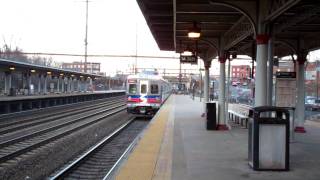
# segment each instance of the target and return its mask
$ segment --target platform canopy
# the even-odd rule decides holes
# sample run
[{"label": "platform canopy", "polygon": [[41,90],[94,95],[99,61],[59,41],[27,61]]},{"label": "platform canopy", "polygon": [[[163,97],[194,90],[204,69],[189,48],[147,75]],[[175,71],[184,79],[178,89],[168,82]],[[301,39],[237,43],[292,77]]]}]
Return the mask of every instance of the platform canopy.
[{"label": "platform canopy", "polygon": [[52,76],[58,76],[62,74],[65,76],[79,76],[94,78],[98,78],[105,77],[100,75],[87,73],[69,70],[58,68],[46,66],[39,65],[23,62],[16,61],[5,59],[0,59],[0,71],[4,72],[11,71],[10,68],[14,68],[15,72],[16,71],[27,73],[30,73],[31,71],[32,70],[36,72],[37,73],[47,74],[47,72],[53,73],[52,74]]},{"label": "platform canopy", "polygon": [[196,43],[187,36],[188,31],[193,27],[194,21],[201,30],[201,37],[198,41],[198,51],[203,58],[214,58],[222,51],[235,51],[239,54],[243,54],[251,56],[255,56],[256,34],[268,34],[274,41],[274,54],[280,57],[295,54],[300,50],[308,51],[316,49],[320,47],[320,1],[316,0],[137,0],[137,1],[151,31],[160,49],[181,52],[188,47],[192,49],[196,49]]}]

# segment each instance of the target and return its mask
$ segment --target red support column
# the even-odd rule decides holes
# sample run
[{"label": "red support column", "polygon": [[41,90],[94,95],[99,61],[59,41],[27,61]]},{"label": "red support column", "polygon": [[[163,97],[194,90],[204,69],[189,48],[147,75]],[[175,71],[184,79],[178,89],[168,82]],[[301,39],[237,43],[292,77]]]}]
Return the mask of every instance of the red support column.
[{"label": "red support column", "polygon": [[265,34],[260,34],[256,36],[257,49],[256,62],[257,62],[255,78],[255,102],[254,106],[256,107],[259,106],[263,106],[267,105],[267,71],[268,51],[268,46],[269,36]]}]

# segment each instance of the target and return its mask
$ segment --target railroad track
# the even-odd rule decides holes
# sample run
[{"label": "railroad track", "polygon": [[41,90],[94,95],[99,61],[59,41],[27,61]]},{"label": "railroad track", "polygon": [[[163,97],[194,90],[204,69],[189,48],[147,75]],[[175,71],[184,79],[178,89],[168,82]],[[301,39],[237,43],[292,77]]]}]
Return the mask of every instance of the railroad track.
[{"label": "railroad track", "polygon": [[57,112],[53,114],[45,114],[41,116],[33,117],[28,117],[17,121],[0,124],[0,137],[2,136],[2,139],[4,139],[2,135],[6,134],[8,133],[12,133],[21,129],[25,129],[30,127],[34,127],[43,124],[56,121],[65,117],[70,117],[74,115],[80,115],[80,114],[85,112],[86,113],[91,111],[95,111],[98,109],[102,109],[107,107],[113,104],[119,103],[122,101],[118,99],[114,99],[114,100],[109,101],[83,107],[68,109],[64,111],[57,113]]},{"label": "railroad track", "polygon": [[143,121],[132,118],[131,120],[125,123],[108,136],[84,153],[78,157],[74,160],[70,162],[50,177],[48,177],[52,180],[57,179],[108,179],[112,172],[127,152],[132,148],[139,133],[145,128],[149,121]]},{"label": "railroad track", "polygon": [[[110,104],[106,107],[104,106],[100,108],[91,111],[82,113],[75,116],[71,116],[65,115],[65,118],[59,117],[57,121],[48,125],[44,128],[34,130],[24,134],[22,133],[15,133],[19,136],[8,138],[6,139],[0,136],[1,141],[0,144],[0,164],[24,154],[40,147],[54,141],[64,137],[70,134],[85,128],[101,121],[109,116],[113,115],[126,109],[125,105],[122,101],[118,103]],[[23,132],[24,129],[20,130],[17,130]]]},{"label": "railroad track", "polygon": [[[85,108],[88,108],[96,106],[103,103],[112,101],[116,100],[120,100],[124,98],[126,96],[116,96],[118,97],[113,97],[102,99],[92,101],[88,101],[76,103],[57,106],[40,109],[34,110],[33,109],[34,113],[30,114],[16,113],[1,115],[0,116],[0,128],[5,127],[11,124],[13,124],[17,122],[26,122],[31,120],[45,118],[50,117],[57,114],[66,113]],[[30,115],[32,115],[32,118],[30,118]]]}]

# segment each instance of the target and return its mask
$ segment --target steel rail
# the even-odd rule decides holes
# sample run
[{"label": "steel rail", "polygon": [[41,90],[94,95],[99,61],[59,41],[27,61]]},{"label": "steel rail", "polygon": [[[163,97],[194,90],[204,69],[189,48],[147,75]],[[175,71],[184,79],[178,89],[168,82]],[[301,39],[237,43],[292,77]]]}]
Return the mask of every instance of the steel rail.
[{"label": "steel rail", "polygon": [[[84,110],[89,111],[96,109],[98,109],[115,104],[121,102],[120,100],[111,100],[113,101],[99,103],[99,104],[92,105],[75,109],[71,109],[66,111],[61,112],[60,111],[58,115],[51,115],[53,114],[42,116],[43,117],[31,118],[15,122],[9,123],[4,124],[0,125],[0,135],[11,132],[17,130],[30,127],[33,126],[46,123],[48,122],[52,122],[64,117],[75,115]],[[14,126],[15,127],[10,127],[10,126]]]},{"label": "steel rail", "polygon": [[65,167],[57,173],[53,175],[53,176],[49,178],[51,180],[60,179],[64,177],[72,168],[76,166],[87,157],[92,153],[96,151],[100,147],[106,143],[107,143],[116,136],[122,131],[130,124],[134,121],[135,117],[133,117],[127,122],[126,122],[114,131],[109,135],[102,140],[87,151],[81,155],[81,156]]},{"label": "steel rail", "polygon": [[0,163],[4,162],[11,159],[15,157],[23,154],[31,150],[35,149],[58,139],[69,134],[93,124],[98,122],[102,120],[107,117],[108,117],[117,113],[125,110],[127,108],[123,107],[122,108],[120,107],[125,105],[122,105],[116,108],[113,108],[114,111],[107,114],[103,116],[89,122],[88,122],[76,127],[74,127],[68,130],[56,135],[46,139],[42,140],[39,142],[33,143],[33,144],[8,154],[2,157],[0,157]]},{"label": "steel rail", "polygon": [[22,111],[9,113],[7,114],[1,114],[0,117],[0,121],[2,121],[11,118],[19,118],[26,115],[34,115],[34,113],[49,113],[53,111],[58,111],[64,108],[72,108],[76,107],[80,105],[90,105],[90,104],[102,101],[119,98],[119,99],[125,97],[125,95],[121,95],[119,96],[111,97],[100,99],[89,101],[85,101],[74,103],[65,104],[53,106],[42,108],[33,109],[29,110]]},{"label": "steel rail", "polygon": [[115,109],[119,107],[124,106],[124,104],[122,104],[120,105],[114,106],[107,109],[96,112],[79,118],[73,119],[70,121],[69,121],[59,124],[49,127],[45,129],[42,129],[38,131],[22,136],[6,141],[0,143],[0,149],[6,146],[17,143],[26,139],[30,138],[46,133],[63,127],[68,125],[73,124],[86,119],[105,112]]},{"label": "steel rail", "polygon": [[107,172],[103,179],[103,180],[107,180],[111,178],[110,175],[112,175],[112,174],[116,168],[127,154],[131,151],[136,144],[139,138],[141,138],[140,134],[144,132],[143,131],[139,133],[126,149],[119,158],[109,171]]}]

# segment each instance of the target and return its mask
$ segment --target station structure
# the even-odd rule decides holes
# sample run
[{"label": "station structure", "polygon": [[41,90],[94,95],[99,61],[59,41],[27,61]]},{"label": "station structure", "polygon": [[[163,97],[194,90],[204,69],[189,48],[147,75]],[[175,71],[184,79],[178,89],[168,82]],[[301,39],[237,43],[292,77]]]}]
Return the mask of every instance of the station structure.
[{"label": "station structure", "polygon": [[[304,99],[305,89],[304,80],[305,66],[307,59],[307,55],[310,51],[318,49],[320,45],[318,38],[320,33],[320,2],[309,0],[238,0],[234,1],[226,0],[163,0],[159,1],[151,0],[139,0],[137,1],[151,31],[160,49],[163,50],[175,51],[179,53],[191,48],[204,61],[205,67],[205,88],[204,95],[207,103],[209,99],[208,92],[209,82],[209,70],[212,59],[217,57],[220,63],[219,92],[219,129],[223,130],[227,130],[226,121],[226,96],[225,92],[226,84],[226,75],[225,71],[226,63],[231,61],[238,55],[247,55],[257,62],[255,80],[255,97],[254,106],[259,106],[272,105],[273,73],[273,60],[275,56],[279,57],[290,56],[296,68],[297,78],[296,128],[295,132],[305,132],[304,123],[305,112],[304,105]],[[187,33],[196,28],[202,32],[200,38],[189,38]]]},{"label": "station structure", "polygon": [[[150,124],[142,134],[134,148],[121,164],[115,174],[115,179],[119,180],[126,179],[217,179],[221,180],[240,179],[311,179],[319,179],[319,171],[315,168],[320,165],[319,150],[319,121],[305,121],[305,68],[308,53],[320,48],[320,2],[309,0],[137,0],[146,21],[160,49],[182,53],[188,51],[202,59],[205,66],[204,89],[204,101],[200,102],[183,95],[175,95],[170,97],[155,116]],[[252,118],[249,112],[245,116],[249,123],[248,129],[237,126],[242,123],[241,113],[232,113],[243,108],[249,111],[251,107],[245,105],[233,104],[228,105],[226,89],[226,62],[230,70],[230,61],[237,59],[237,55],[249,55],[256,63],[254,81],[254,109]],[[291,57],[295,72],[288,73],[296,76],[280,80],[277,75],[275,89],[283,82],[291,78],[292,84],[285,84],[291,92],[292,98],[288,102],[295,105],[295,113],[293,122],[288,119],[289,115],[288,108],[282,108],[286,113],[286,130],[282,129],[276,132],[272,128],[263,130],[266,134],[259,134],[260,125],[251,125],[263,119],[270,121],[272,117],[257,117],[257,109],[278,109],[272,106],[281,102],[272,98],[279,96],[278,92],[273,94],[274,58]],[[204,110],[205,104],[209,102],[209,70],[213,59],[218,59],[220,65],[218,107],[218,112],[216,116],[208,110],[207,119],[198,117]],[[249,168],[250,164],[252,152],[255,156],[259,153],[269,156],[264,161],[272,168],[267,171],[253,171]],[[287,164],[288,173],[275,172],[272,165],[280,159]],[[209,120],[217,118],[217,124],[211,125],[221,131],[207,131]],[[200,32],[200,37],[188,36],[190,32]],[[280,116],[276,115],[279,119],[275,120],[276,125],[266,124],[278,128]],[[287,134],[281,138],[278,133]],[[269,140],[260,143],[264,137]],[[259,163],[263,162],[258,155]],[[259,148],[255,149],[255,142]],[[258,142],[252,139],[259,139]],[[281,151],[282,155],[277,154]]]},{"label": "station structure", "polygon": [[1,95],[10,95],[12,96],[18,94],[29,95],[55,93],[62,93],[83,92],[92,91],[92,81],[96,78],[102,77],[102,76],[91,74],[79,72],[50,67],[21,62],[14,61],[5,59],[0,59],[0,64],[1,68],[0,71],[1,75],[4,80],[4,87]]},{"label": "station structure", "polygon": [[[318,169],[320,162],[319,122],[311,121],[305,122],[305,67],[309,51],[320,49],[320,2],[313,0],[136,0],[158,45],[161,50],[174,51],[181,53],[187,50],[203,60],[205,68],[204,87],[204,101],[197,101],[185,95],[173,95],[169,97],[144,130],[127,149],[110,171],[116,180],[137,179],[217,179],[221,180],[240,179],[273,179],[294,180],[307,179],[314,180],[319,179],[320,173]],[[297,78],[294,99],[296,113],[292,131],[290,128],[288,114],[286,109],[286,129],[280,129],[284,141],[279,141],[276,131],[270,131],[266,143],[258,144],[265,149],[270,146],[272,150],[279,149],[275,146],[287,146],[281,150],[285,155],[274,151],[265,153],[270,159],[271,164],[279,159],[289,165],[288,156],[292,157],[290,161],[292,170],[282,173],[272,171],[264,172],[254,172],[249,169],[250,151],[261,152],[258,148],[250,147],[250,142],[257,137],[257,132],[251,133],[245,128],[230,128],[226,88],[226,64],[237,59],[237,55],[248,55],[256,62],[254,82],[255,86],[254,107],[273,106],[273,88],[273,65],[275,57],[291,57]],[[0,114],[7,114],[10,118],[13,112],[29,110],[112,97],[125,97],[125,91],[92,92],[92,81],[100,76],[96,75],[0,59],[0,77],[4,79],[3,94],[13,96],[18,93],[36,96],[18,96],[14,97],[0,96]],[[198,114],[205,111],[204,107],[209,101],[210,77],[209,70],[213,59],[218,59],[220,66],[217,123],[217,131],[206,131],[204,127],[205,120]],[[201,37],[189,37],[188,33],[196,30]],[[246,126],[252,122],[248,114]],[[288,134],[293,132],[300,133],[294,136]],[[239,127],[235,119],[233,126]],[[29,111],[32,115],[38,111]],[[182,82],[180,70],[180,79],[178,83]],[[306,133],[305,127],[311,133]],[[289,143],[291,149],[289,153]]]},{"label": "station structure", "polygon": [[0,115],[5,114],[38,109],[86,101],[90,101],[105,98],[120,96],[126,93],[122,90],[94,91],[92,84],[96,80],[103,77],[99,75],[67,70],[21,62],[4,59],[0,59],[0,76],[3,83],[1,84],[0,107]]}]

